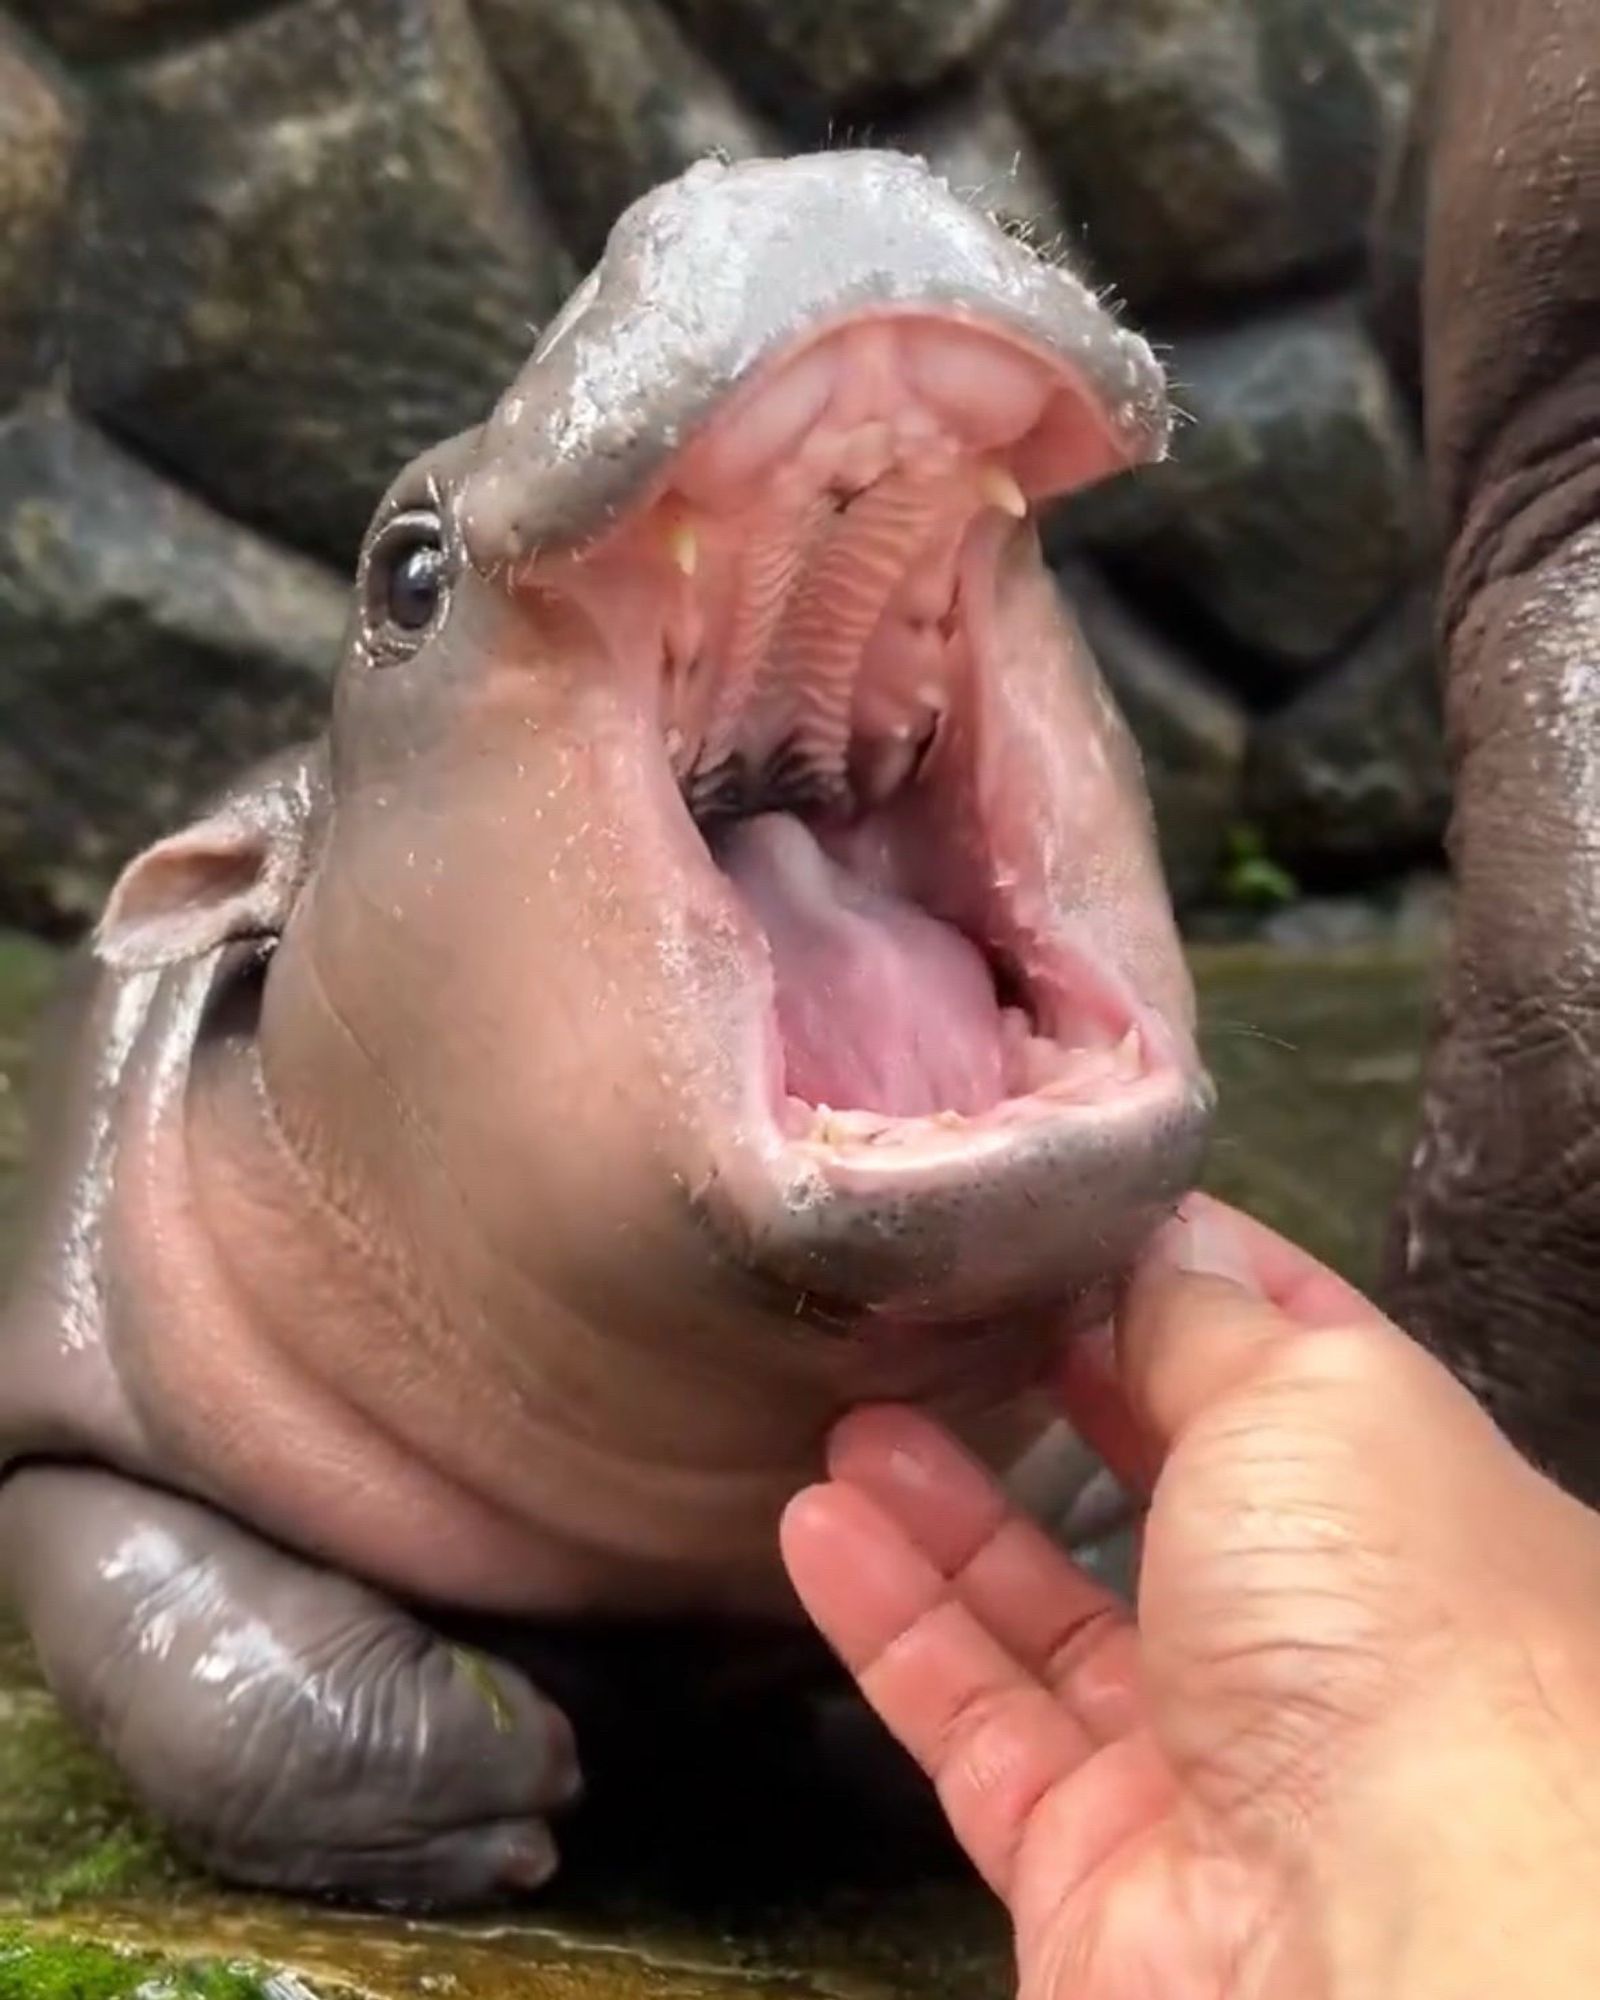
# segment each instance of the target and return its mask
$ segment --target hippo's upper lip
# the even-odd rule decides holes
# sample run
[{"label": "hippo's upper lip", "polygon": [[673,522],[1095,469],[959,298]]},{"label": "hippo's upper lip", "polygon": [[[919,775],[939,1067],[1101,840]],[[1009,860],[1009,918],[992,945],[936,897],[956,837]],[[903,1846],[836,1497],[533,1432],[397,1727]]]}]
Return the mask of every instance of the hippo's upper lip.
[{"label": "hippo's upper lip", "polygon": [[[633,504],[687,441],[780,354],[863,315],[906,311],[974,320],[1071,367],[1107,446],[1099,471],[1163,455],[1171,429],[1163,375],[1146,341],[1115,321],[1077,273],[1008,237],[988,216],[954,198],[921,161],[893,152],[861,151],[720,166],[711,160],[640,199],[618,220],[602,262],[546,333],[527,369],[502,400],[482,435],[476,466],[456,502],[461,538],[474,565],[490,574],[539,551],[581,547]],[[1089,472],[1080,464],[1066,472],[1069,485]],[[1029,490],[1061,490],[1043,475]]]}]

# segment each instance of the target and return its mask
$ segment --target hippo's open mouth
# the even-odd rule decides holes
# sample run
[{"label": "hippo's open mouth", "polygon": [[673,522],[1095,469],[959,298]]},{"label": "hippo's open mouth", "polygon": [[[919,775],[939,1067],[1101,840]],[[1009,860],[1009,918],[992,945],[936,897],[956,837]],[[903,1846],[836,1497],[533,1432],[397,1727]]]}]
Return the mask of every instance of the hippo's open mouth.
[{"label": "hippo's open mouth", "polygon": [[[662,606],[661,734],[682,798],[746,917],[753,969],[772,996],[765,1059],[776,1128],[811,1157],[902,1169],[1003,1146],[1026,1125],[1138,1104],[1174,1084],[1177,1053],[1165,1023],[1056,912],[1075,802],[1010,784],[1008,744],[1029,718],[1006,700],[1038,665],[1011,655],[1029,636],[1006,611],[1003,570],[1032,495],[1071,489],[1121,462],[1111,423],[1065,364],[968,319],[879,313],[824,330],[757,370],[673,458],[590,564],[608,594],[625,574]],[[1105,767],[1100,733],[1075,747]]]},{"label": "hippo's open mouth", "polygon": [[1194,1042],[1193,995],[1160,871],[1137,754],[1043,557],[1030,515],[1037,504],[1164,454],[1171,418],[1156,358],[1071,270],[1035,253],[904,155],[866,153],[691,170],[678,188],[638,202],[483,431],[453,512],[467,561],[517,605],[506,714],[553,718],[545,754],[599,806],[571,838],[608,831],[627,892],[610,898],[650,954],[600,946],[606,1017],[630,1036],[623,1081],[586,1116],[632,1116],[724,1258],[848,1320],[945,1325],[1090,1294],[1120,1268],[1194,1178],[1213,1102]]}]

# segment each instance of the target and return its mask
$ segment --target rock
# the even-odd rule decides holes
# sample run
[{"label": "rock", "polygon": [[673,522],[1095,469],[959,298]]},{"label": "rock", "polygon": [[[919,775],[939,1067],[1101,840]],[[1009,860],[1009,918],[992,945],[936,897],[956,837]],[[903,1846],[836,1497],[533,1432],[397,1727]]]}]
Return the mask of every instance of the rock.
[{"label": "rock", "polygon": [[1282,129],[1266,88],[1253,10],[1246,0],[1081,0],[1056,12],[1042,40],[1020,43],[1011,70],[1014,93],[1059,183],[1066,210],[1084,224],[1095,263],[1112,275],[1120,292],[1140,307],[1183,293],[1261,283],[1294,265],[1297,249]]},{"label": "rock", "polygon": [[1184,0],[1076,0],[1052,12],[1044,36],[1019,39],[1010,68],[1013,90],[1058,179],[1068,212],[1085,224],[1092,255],[1138,307],[1263,285],[1359,251],[1384,135],[1399,113],[1412,0]]},{"label": "rock", "polygon": [[218,518],[138,465],[75,418],[51,408],[26,408],[0,427],[0,918],[72,926],[91,916],[121,859],[248,761],[320,726],[345,618],[346,593],[336,578]]},{"label": "rock", "polygon": [[997,87],[986,84],[937,105],[933,110],[896,131],[893,142],[925,160],[946,179],[953,190],[1010,227],[1047,247],[1063,234],[1062,216],[1030,138]]},{"label": "rock", "polygon": [[1195,612],[1220,634],[1220,645],[1255,657],[1231,662],[1232,674],[1284,684],[1343,651],[1416,576],[1422,559],[1424,502],[1415,447],[1396,391],[1355,311],[1341,304],[1301,309],[1178,343],[1170,359],[1177,401],[1194,421],[1180,431],[1172,459],[1095,490],[1061,512],[1059,533],[1081,537],[1166,600],[1167,619]]},{"label": "rock", "polygon": [[416,451],[479,420],[526,356],[534,329],[569,287],[572,275],[525,174],[513,115],[488,67],[462,0],[299,0],[229,34],[133,69],[107,90],[90,150],[90,184],[70,338],[75,391],[92,413],[194,483],[215,504],[313,551],[348,561],[381,489]]},{"label": "rock", "polygon": [[1392,137],[1381,170],[1372,221],[1369,279],[1369,315],[1382,353],[1416,414],[1422,404],[1421,301],[1426,219],[1426,178],[1434,86],[1435,0],[1417,0],[1419,12],[1414,83],[1407,115]]},{"label": "rock", "polygon": [[478,0],[478,15],[504,81],[522,117],[529,146],[568,243],[587,264],[599,256],[613,220],[632,200],[708,153],[739,159],[782,148],[734,98],[713,68],[687,41],[656,0]]},{"label": "rock", "polygon": [[1333,951],[1381,951],[1421,954],[1440,962],[1448,946],[1453,911],[1450,879],[1440,870],[1402,877],[1378,894],[1310,895],[1264,917],[1255,931],[1257,940],[1279,952],[1311,955]]},{"label": "rock", "polygon": [[76,60],[96,61],[119,57],[160,44],[176,35],[218,28],[272,4],[272,0],[10,0],[11,9],[51,40],[62,53]]},{"label": "rock", "polygon": [[1431,593],[1419,592],[1337,667],[1260,725],[1248,756],[1245,813],[1261,829],[1270,850],[1306,879],[1353,878],[1392,870],[1438,852],[1447,825],[1450,796]]},{"label": "rock", "polygon": [[1090,565],[1080,562],[1063,565],[1060,575],[1064,593],[1143,754],[1169,887],[1180,908],[1200,899],[1211,886],[1227,831],[1237,816],[1246,744],[1246,721],[1241,707],[1124,604]]},{"label": "rock", "polygon": [[1281,115],[1302,263],[1361,258],[1367,249],[1371,214],[1385,163],[1403,132],[1410,102],[1418,0],[1275,0],[1260,10],[1264,73]]},{"label": "rock", "polygon": [[881,93],[898,100],[939,80],[975,54],[1006,19],[1011,0],[674,0],[675,8],[708,51],[714,52],[770,112],[798,123],[814,123],[833,110],[850,107]]},{"label": "rock", "polygon": [[45,375],[51,359],[48,343],[71,219],[73,178],[81,127],[74,94],[54,66],[0,16],[0,406]]}]

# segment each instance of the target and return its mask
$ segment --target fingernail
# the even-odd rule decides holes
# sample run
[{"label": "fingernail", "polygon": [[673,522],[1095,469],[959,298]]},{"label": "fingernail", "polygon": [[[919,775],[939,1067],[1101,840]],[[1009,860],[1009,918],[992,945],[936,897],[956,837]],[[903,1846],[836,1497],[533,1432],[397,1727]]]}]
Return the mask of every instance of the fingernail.
[{"label": "fingernail", "polygon": [[1259,1289],[1238,1238],[1213,1208],[1197,1203],[1181,1208],[1159,1237],[1157,1254],[1174,1269],[1191,1274],[1221,1278],[1252,1291]]}]

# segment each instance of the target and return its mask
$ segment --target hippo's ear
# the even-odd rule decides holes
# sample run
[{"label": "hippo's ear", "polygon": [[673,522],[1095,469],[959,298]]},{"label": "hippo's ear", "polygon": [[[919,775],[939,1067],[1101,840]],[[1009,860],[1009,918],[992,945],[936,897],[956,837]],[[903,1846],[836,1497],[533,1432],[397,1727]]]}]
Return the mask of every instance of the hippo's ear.
[{"label": "hippo's ear", "polygon": [[226,810],[151,845],[130,861],[113,887],[94,935],[94,949],[104,963],[122,972],[153,970],[203,956],[231,941],[276,934],[285,922],[301,877],[301,844],[282,828],[257,823]]}]

